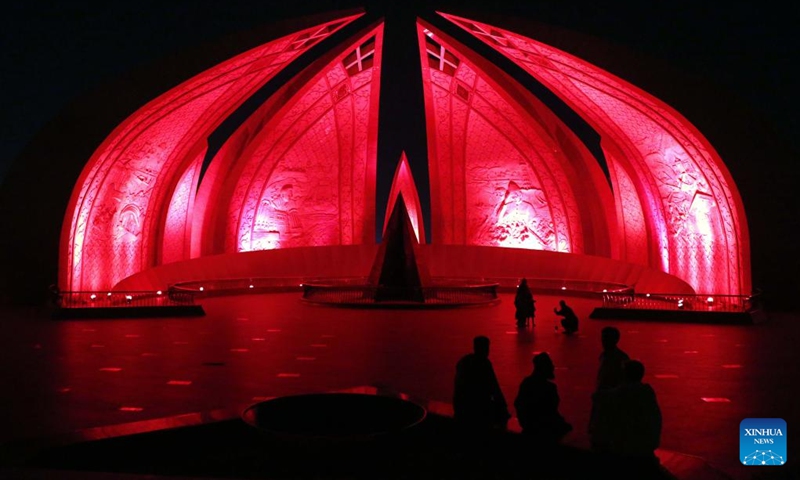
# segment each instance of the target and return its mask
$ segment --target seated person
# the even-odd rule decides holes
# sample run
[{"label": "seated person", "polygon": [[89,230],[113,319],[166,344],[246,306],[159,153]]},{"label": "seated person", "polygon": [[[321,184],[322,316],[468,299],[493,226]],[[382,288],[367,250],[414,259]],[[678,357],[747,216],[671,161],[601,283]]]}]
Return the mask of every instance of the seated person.
[{"label": "seated person", "polygon": [[610,424],[614,426],[610,434],[611,442],[611,453],[624,457],[632,461],[645,462],[657,462],[654,451],[659,446],[662,426],[662,416],[654,390],[650,385],[642,382],[645,369],[641,362],[634,360],[629,360],[623,363],[623,382],[619,387],[608,391],[609,401],[607,413],[612,416]]},{"label": "seated person", "polygon": [[551,381],[554,377],[554,365],[549,355],[544,352],[533,357],[534,371],[521,382],[518,394],[514,403],[519,423],[523,430],[523,434],[538,441],[546,443],[556,443],[573,428],[558,412],[558,406],[560,401],[555,383]]},{"label": "seated person", "polygon": [[561,310],[554,308],[554,312],[558,315],[565,317],[561,320],[561,324],[564,329],[563,333],[568,334],[575,333],[578,329],[578,319],[576,315],[572,309],[566,304],[564,300],[561,300],[560,303]]},{"label": "seated person", "polygon": [[473,352],[462,357],[457,363],[453,399],[454,415],[455,419],[464,425],[479,428],[505,428],[510,416],[504,396],[501,390],[491,362],[489,358],[490,340],[484,336],[478,336],[473,339]]}]

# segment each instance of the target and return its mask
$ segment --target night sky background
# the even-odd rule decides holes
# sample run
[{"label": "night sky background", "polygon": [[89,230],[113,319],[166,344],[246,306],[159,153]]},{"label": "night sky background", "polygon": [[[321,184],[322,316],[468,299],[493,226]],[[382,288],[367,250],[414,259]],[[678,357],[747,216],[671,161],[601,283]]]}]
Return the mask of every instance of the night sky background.
[{"label": "night sky background", "polygon": [[[380,8],[381,2],[321,1],[259,1],[229,0],[224,2],[176,0],[167,4],[154,0],[131,2],[60,2],[35,0],[8,4],[1,17],[2,59],[0,176],[34,134],[72,99],[132,69],[144,66],[166,55],[239,31],[254,28],[279,20],[322,11],[357,7]],[[501,0],[480,5],[483,11],[521,16],[603,38],[667,61],[678,68],[712,80],[739,95],[773,120],[784,135],[797,146],[800,129],[796,113],[800,100],[798,93],[800,42],[796,29],[800,21],[800,8],[790,2],[779,8],[767,2],[726,3],[681,1],[621,2],[616,6],[571,2],[512,2]],[[447,8],[448,2],[435,2],[437,7]]]},{"label": "night sky background", "polygon": [[[362,7],[381,10],[383,2],[317,1],[219,1],[196,0],[117,2],[61,2],[37,0],[7,4],[0,18],[2,69],[0,88],[0,107],[2,123],[0,141],[0,188],[10,165],[34,135],[74,99],[134,69],[146,66],[163,57],[241,31],[256,28],[281,20],[326,11]],[[800,126],[797,118],[800,96],[797,92],[800,52],[797,28],[800,23],[800,7],[790,2],[780,7],[770,2],[727,3],[700,1],[613,2],[612,6],[586,2],[502,1],[480,3],[480,9],[489,13],[513,15],[599,37],[669,63],[676,68],[717,84],[743,99],[782,135],[796,150],[800,152]],[[390,145],[391,141],[379,139],[379,155],[399,155],[399,149],[424,152],[424,137],[419,145]],[[797,213],[797,195],[785,193],[777,207]],[[780,173],[782,186],[797,186],[797,167]],[[464,2],[416,2],[446,11],[448,5],[478,7]],[[399,126],[408,120],[398,117],[391,121]],[[401,5],[414,7],[414,0],[405,0]],[[768,159],[756,159],[762,162],[769,169]],[[765,193],[774,186],[764,185]]]}]

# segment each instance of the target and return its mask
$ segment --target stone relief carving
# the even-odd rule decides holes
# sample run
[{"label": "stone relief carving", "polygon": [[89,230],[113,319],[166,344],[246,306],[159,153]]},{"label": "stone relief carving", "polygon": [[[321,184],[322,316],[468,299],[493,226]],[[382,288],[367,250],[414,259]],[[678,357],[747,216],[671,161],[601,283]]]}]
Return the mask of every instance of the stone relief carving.
[{"label": "stone relief carving", "polygon": [[496,204],[490,214],[485,219],[479,231],[480,238],[489,238],[494,245],[510,247],[546,250],[554,250],[556,246],[554,226],[547,212],[548,204],[543,191],[539,188],[531,187],[520,187],[515,181],[510,181],[505,185],[495,189]]},{"label": "stone relief carving", "polygon": [[292,183],[285,183],[268,187],[269,195],[261,200],[254,228],[251,242],[254,250],[274,249],[280,247],[281,243],[286,244],[294,242],[302,235],[303,227],[302,222],[298,215],[297,206],[294,196],[294,187]]},{"label": "stone relief carving", "polygon": [[[739,227],[745,220],[739,217],[740,201],[731,193],[722,162],[687,122],[659,100],[644,93],[596,67],[546,45],[502,29],[495,29],[511,42],[503,46],[485,35],[491,27],[481,23],[454,18],[461,26],[506,55],[560,95],[572,102],[578,112],[593,124],[609,143],[617,143],[623,151],[631,151],[630,164],[642,171],[631,172],[642,187],[640,202],[649,209],[648,227],[658,242],[660,268],[688,280],[698,291],[738,293],[750,271],[742,271],[739,262],[742,255],[742,232]],[[708,261],[713,258],[723,261]]]}]

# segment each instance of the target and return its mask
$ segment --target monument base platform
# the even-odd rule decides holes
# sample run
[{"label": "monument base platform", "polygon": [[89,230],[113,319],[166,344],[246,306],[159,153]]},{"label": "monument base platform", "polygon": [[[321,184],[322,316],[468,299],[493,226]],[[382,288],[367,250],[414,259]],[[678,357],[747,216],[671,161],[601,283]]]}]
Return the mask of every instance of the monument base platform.
[{"label": "monument base platform", "polygon": [[756,323],[760,323],[767,318],[757,312],[726,312],[679,310],[672,309],[668,310],[624,308],[599,307],[594,309],[589,316],[593,319],[634,320],[641,321],[652,321],[686,323],[726,324],[741,325],[750,325]]}]

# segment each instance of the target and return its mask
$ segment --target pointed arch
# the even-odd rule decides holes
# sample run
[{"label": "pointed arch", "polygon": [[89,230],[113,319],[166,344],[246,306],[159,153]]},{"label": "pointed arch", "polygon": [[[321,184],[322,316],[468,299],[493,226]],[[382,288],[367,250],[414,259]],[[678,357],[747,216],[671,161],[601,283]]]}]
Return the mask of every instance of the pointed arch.
[{"label": "pointed arch", "polygon": [[431,178],[433,230],[433,243],[499,246],[563,252],[609,255],[608,222],[613,221],[610,191],[601,171],[586,148],[562,122],[540,102],[504,73],[432,26],[420,20],[418,30],[422,66]]},{"label": "pointed arch", "polygon": [[65,216],[60,249],[59,285],[66,290],[94,290],[111,288],[119,280],[159,262],[158,250],[166,246],[166,258],[180,257],[187,253],[183,246],[175,246],[175,239],[184,238],[188,210],[192,203],[189,199],[175,199],[175,190],[184,188],[188,177],[205,147],[206,137],[247,98],[289,63],[313,45],[361,15],[352,15],[311,27],[254,48],[199,74],[153,100],[131,115],[108,136],[91,157],[77,182]]},{"label": "pointed arch", "polygon": [[[639,262],[648,257],[649,265],[684,279],[698,291],[721,294],[750,293],[749,235],[741,199],[729,172],[708,140],[682,115],[660,100],[608,72],[556,48],[507,30],[476,21],[444,13],[439,14],[512,60],[565,101],[601,134],[603,147],[611,167],[615,199],[620,217],[616,228],[621,239],[621,259]],[[641,211],[646,225],[641,225]]]},{"label": "pointed arch", "polygon": [[374,225],[375,173],[380,65],[383,28],[381,24],[345,44],[292,80],[232,135],[211,163],[198,195],[199,211],[195,213],[202,226],[196,230],[199,255],[307,246],[346,245],[375,242],[370,226]]}]

